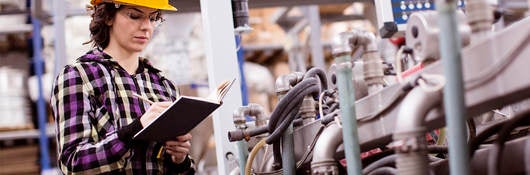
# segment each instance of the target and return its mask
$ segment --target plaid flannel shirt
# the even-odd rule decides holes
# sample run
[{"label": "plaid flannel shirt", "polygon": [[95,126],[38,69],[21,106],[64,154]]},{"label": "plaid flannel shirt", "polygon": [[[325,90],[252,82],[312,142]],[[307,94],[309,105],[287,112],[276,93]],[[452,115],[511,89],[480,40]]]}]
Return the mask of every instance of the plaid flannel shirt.
[{"label": "plaid flannel shirt", "polygon": [[57,136],[59,165],[63,173],[68,174],[177,174],[189,169],[191,162],[189,158],[179,165],[172,163],[168,155],[156,156],[164,143],[149,142],[132,140],[133,133],[130,132],[124,136],[119,134],[134,122],[137,130],[142,129],[138,119],[149,109],[149,105],[131,94],[136,93],[144,96],[155,102],[173,100],[180,94],[172,82],[160,75],[160,71],[152,67],[146,59],[141,59],[136,74],[130,75],[109,56],[98,49],[94,49],[78,59],[76,63],[66,66],[56,79],[52,93],[51,104],[57,128],[56,132]]}]

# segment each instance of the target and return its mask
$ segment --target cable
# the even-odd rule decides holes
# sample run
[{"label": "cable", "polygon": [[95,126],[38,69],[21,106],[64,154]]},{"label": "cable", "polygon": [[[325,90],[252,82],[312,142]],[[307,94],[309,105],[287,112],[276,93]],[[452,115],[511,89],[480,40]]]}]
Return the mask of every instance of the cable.
[{"label": "cable", "polygon": [[507,120],[501,122],[493,124],[480,133],[469,142],[469,145],[470,157],[474,157],[473,156],[475,152],[479,147],[479,145],[489,138],[493,135],[497,134],[497,133],[502,127],[506,122]]},{"label": "cable", "polygon": [[[465,82],[465,89],[467,90],[471,90],[491,81],[491,80],[497,76],[502,72],[512,63],[513,63],[516,58],[517,54],[518,54],[523,51],[530,41],[530,33],[527,33],[526,37],[522,40],[521,44],[509,51],[507,56],[501,59],[495,63],[491,64],[492,66],[488,69],[479,73],[479,75]],[[527,57],[522,57],[525,58]]]},{"label": "cable", "polygon": [[475,134],[477,134],[476,131],[476,126],[475,122],[473,118],[469,118],[467,121],[467,123],[469,130],[468,140],[471,140],[478,135]]},{"label": "cable", "polygon": [[374,170],[367,174],[370,175],[393,175],[398,174],[398,172],[396,168],[388,167],[382,167],[378,168]]},{"label": "cable", "polygon": [[324,116],[322,108],[322,99],[326,91],[322,91],[324,92],[320,93],[318,101],[318,105],[319,115],[320,117],[324,117]]},{"label": "cable", "polygon": [[332,112],[321,118],[321,123],[324,125],[326,125],[333,121],[334,121],[334,120],[337,115],[338,117],[340,113],[340,109],[336,110]]},{"label": "cable", "polygon": [[256,144],[249,154],[249,158],[248,156],[247,161],[245,168],[245,175],[251,175],[251,169],[253,161],[255,157],[259,150],[260,149],[266,144],[265,139],[262,139]]},{"label": "cable", "polygon": [[500,174],[500,170],[501,166],[499,159],[502,159],[503,155],[504,143],[510,138],[508,138],[512,130],[517,127],[530,124],[530,117],[527,115],[530,115],[530,109],[527,109],[522,112],[521,112],[516,115],[505,124],[500,131],[498,135],[497,140],[489,155],[488,168],[488,174],[493,175]]},{"label": "cable", "polygon": [[309,87],[318,85],[318,80],[314,78],[308,78],[303,80],[294,86],[278,103],[276,107],[272,113],[271,114],[269,121],[269,131],[272,131],[275,127],[276,129],[277,124],[281,118],[281,117],[285,116],[286,107],[287,109],[295,107],[293,103],[291,102],[300,100],[299,101],[303,100],[303,96],[302,95],[301,99],[295,99],[296,97],[300,98],[298,94],[302,92],[307,88]]},{"label": "cable", "polygon": [[382,158],[370,164],[365,168],[362,170],[362,174],[368,174],[377,169],[382,167],[389,166],[389,165],[394,166],[395,162],[397,158],[397,156],[398,155],[394,154]]},{"label": "cable", "polygon": [[[280,124],[272,125],[273,127],[272,129],[270,123],[269,124],[269,130],[270,132],[273,128],[274,129],[267,139],[267,143],[272,143],[272,141],[279,139],[282,133],[287,129],[290,124],[295,118],[294,118],[298,112],[299,107],[300,108],[303,98],[309,94],[318,93],[319,89],[319,87],[314,85],[304,89],[298,94],[294,97],[294,101],[293,99],[289,99],[285,97],[282,100],[282,101],[286,99],[289,100],[288,106],[292,106],[292,110],[287,110],[281,111],[279,116],[287,116],[287,118],[281,118],[283,119]],[[287,115],[283,115],[283,114],[287,113]],[[276,109],[275,112],[277,111]]]},{"label": "cable", "polygon": [[323,91],[328,89],[327,78],[325,72],[321,69],[314,67],[312,68],[306,72],[303,78],[304,79],[310,78],[311,77],[317,78],[320,80],[321,90],[319,91]]},{"label": "cable", "polygon": [[402,82],[403,81],[402,74],[402,64],[401,60],[403,56],[403,51],[405,47],[399,47],[401,48],[397,51],[394,62],[395,66],[396,77],[397,77],[398,82]]}]

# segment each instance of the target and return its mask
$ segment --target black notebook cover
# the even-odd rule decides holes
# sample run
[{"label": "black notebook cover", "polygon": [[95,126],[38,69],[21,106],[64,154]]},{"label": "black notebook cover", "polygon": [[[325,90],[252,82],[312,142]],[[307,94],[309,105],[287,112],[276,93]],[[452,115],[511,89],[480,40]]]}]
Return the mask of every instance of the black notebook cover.
[{"label": "black notebook cover", "polygon": [[133,138],[139,140],[156,141],[161,142],[174,139],[178,136],[183,135],[189,132],[218,108],[222,103],[215,102],[200,98],[193,97],[181,96],[159,116],[156,119],[141,130]]}]

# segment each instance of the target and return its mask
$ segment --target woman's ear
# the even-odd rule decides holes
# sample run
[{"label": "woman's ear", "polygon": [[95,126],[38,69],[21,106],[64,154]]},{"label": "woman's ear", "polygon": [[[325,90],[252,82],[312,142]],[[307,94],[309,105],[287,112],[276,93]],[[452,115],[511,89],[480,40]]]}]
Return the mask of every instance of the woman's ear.
[{"label": "woman's ear", "polygon": [[106,20],[105,24],[110,27],[110,25],[111,27],[114,21],[114,19],[112,18],[110,19],[106,19]]},{"label": "woman's ear", "polygon": [[115,18],[117,14],[113,16],[106,16],[105,19],[105,24],[110,27],[113,25]]}]

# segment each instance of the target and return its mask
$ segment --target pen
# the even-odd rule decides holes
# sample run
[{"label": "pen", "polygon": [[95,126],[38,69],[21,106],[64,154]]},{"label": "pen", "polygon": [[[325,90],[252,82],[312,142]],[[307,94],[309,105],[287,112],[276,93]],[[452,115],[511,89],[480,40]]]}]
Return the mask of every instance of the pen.
[{"label": "pen", "polygon": [[133,96],[135,96],[140,99],[144,101],[149,103],[151,106],[154,102],[145,97],[140,95],[136,93],[133,93]]},{"label": "pen", "polygon": [[164,153],[165,147],[165,146],[161,146],[158,152],[157,157],[159,160],[162,156],[163,151]]},{"label": "pen", "polygon": [[[145,97],[140,95],[136,93],[133,93],[133,96],[135,96],[140,99],[144,101],[149,103],[151,106],[154,102]],[[163,153],[165,149],[164,145],[163,147],[162,145],[158,151],[157,158],[159,159],[161,158]]]}]

